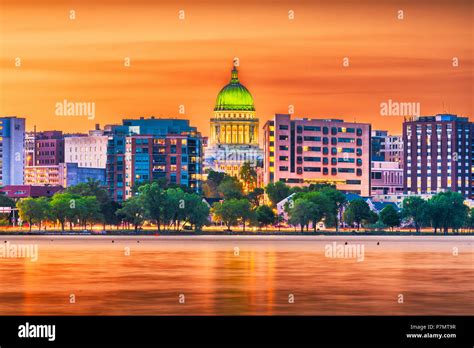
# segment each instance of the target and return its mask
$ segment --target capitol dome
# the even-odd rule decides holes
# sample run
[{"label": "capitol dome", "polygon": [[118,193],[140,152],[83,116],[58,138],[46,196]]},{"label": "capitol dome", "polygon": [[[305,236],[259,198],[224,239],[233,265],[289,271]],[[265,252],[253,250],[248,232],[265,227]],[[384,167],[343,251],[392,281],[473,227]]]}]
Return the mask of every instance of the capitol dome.
[{"label": "capitol dome", "polygon": [[239,82],[238,75],[238,69],[234,66],[231,76],[231,80],[229,84],[222,88],[217,97],[215,106],[214,111],[255,111],[253,98],[248,89]]}]

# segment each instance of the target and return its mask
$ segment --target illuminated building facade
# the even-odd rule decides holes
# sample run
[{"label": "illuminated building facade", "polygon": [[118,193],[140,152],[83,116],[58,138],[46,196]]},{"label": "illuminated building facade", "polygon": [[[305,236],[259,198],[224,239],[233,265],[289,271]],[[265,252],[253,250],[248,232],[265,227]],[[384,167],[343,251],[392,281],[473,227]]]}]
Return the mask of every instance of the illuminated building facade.
[{"label": "illuminated building facade", "polygon": [[289,185],[302,185],[314,183],[328,183],[335,184],[339,190],[364,196],[370,196],[371,176],[370,156],[371,146],[371,124],[352,123],[334,119],[316,119],[298,118],[292,119],[290,115],[282,114],[276,114],[272,120],[267,121],[264,127],[265,175],[265,184],[281,181]]},{"label": "illuminated building facade", "polygon": [[259,147],[259,121],[255,114],[255,110],[253,98],[247,88],[239,82],[237,66],[232,69],[230,83],[225,86],[218,94],[214,110],[214,115],[210,123],[210,133],[209,142],[205,152],[204,161],[205,167],[217,171],[225,172],[230,175],[237,176],[240,168],[244,162],[249,162],[255,166],[260,165],[263,159],[263,151]]}]

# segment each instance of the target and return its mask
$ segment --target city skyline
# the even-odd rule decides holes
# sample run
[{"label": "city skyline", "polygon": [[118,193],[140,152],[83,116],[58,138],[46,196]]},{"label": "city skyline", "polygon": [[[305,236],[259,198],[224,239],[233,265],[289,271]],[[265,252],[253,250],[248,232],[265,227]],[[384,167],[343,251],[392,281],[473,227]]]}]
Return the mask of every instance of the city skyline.
[{"label": "city skyline", "polygon": [[[3,17],[1,65],[2,75],[2,93],[0,97],[0,114],[26,118],[29,132],[35,124],[39,130],[61,130],[67,132],[85,132],[94,128],[94,124],[117,124],[124,118],[154,117],[189,119],[205,136],[209,136],[209,123],[218,90],[227,82],[234,57],[239,58],[240,77],[255,99],[256,114],[262,125],[278,113],[287,113],[291,104],[294,108],[294,116],[314,118],[341,118],[348,122],[372,123],[373,129],[385,129],[394,134],[401,134],[403,116],[381,116],[380,104],[389,101],[419,103],[422,116],[446,112],[472,118],[472,49],[469,44],[470,15],[467,1],[449,2],[437,1],[426,11],[428,4],[403,2],[396,6],[372,2],[356,6],[349,12],[340,13],[337,5],[300,2],[290,9],[286,3],[277,3],[269,8],[263,4],[240,3],[239,16],[233,16],[229,25],[229,12],[233,11],[232,5],[217,3],[152,5],[146,1],[122,14],[123,3],[108,8],[103,3],[91,8],[88,2],[66,7],[53,0],[47,11],[39,11],[32,2],[6,2],[1,5],[8,9],[8,18]],[[83,116],[69,117],[55,115],[55,105],[64,101],[96,103],[96,117],[92,119]],[[403,19],[397,19],[399,9],[403,11]],[[130,60],[130,67],[123,65],[127,56]],[[458,66],[454,67],[451,60],[458,58]],[[343,66],[343,58],[348,58],[348,66]],[[70,11],[74,11],[75,19],[70,19]],[[348,27],[353,27],[355,32],[347,33]],[[15,66],[16,58],[20,58],[20,66]]]}]

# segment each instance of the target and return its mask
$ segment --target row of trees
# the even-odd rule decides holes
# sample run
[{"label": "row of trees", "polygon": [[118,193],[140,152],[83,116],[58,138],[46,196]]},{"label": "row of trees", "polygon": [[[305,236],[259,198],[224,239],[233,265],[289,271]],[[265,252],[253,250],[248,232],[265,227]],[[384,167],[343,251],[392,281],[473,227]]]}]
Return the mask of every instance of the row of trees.
[{"label": "row of trees", "polygon": [[[447,232],[450,227],[454,232],[462,227],[474,228],[474,208],[470,212],[463,203],[464,199],[460,194],[453,192],[440,193],[427,200],[414,196],[405,199],[400,212],[391,205],[387,205],[379,214],[372,211],[363,199],[357,199],[350,202],[346,202],[346,196],[332,186],[324,184],[319,184],[302,187],[290,187],[280,181],[269,185],[264,189],[256,187],[256,172],[250,165],[245,164],[240,171],[240,179],[218,172],[210,171],[204,186],[205,195],[215,200],[211,212],[201,196],[183,188],[167,185],[163,182],[155,182],[134,187],[134,195],[122,204],[112,201],[107,192],[97,181],[90,180],[56,194],[51,198],[28,198],[20,200],[17,204],[21,220],[28,222],[29,226],[36,224],[41,228],[46,221],[61,225],[63,232],[66,227],[82,226],[86,230],[88,225],[100,224],[117,226],[123,222],[137,230],[147,221],[157,225],[157,231],[166,230],[181,231],[188,228],[200,229],[207,223],[210,211],[214,222],[224,224],[229,231],[232,226],[241,225],[243,230],[248,226],[257,226],[263,228],[272,225],[280,225],[284,217],[275,213],[276,204],[291,195],[284,209],[288,215],[288,223],[303,230],[311,226],[316,231],[319,222],[323,221],[326,227],[352,226],[358,228],[385,229],[400,226],[413,226],[419,233],[421,228],[432,227],[435,233],[439,230]],[[14,206],[14,202],[0,195],[1,206]],[[264,204],[265,192],[269,201],[269,205]]]},{"label": "row of trees", "polygon": [[[423,227],[432,227],[435,233],[440,230],[447,234],[449,229],[455,232],[462,228],[474,229],[474,207],[470,210],[464,203],[464,199],[462,195],[456,192],[447,191],[435,195],[427,201],[417,196],[408,197],[403,201],[402,208],[399,212],[393,205],[386,205],[378,214],[371,209],[366,201],[362,199],[356,199],[345,205],[343,220],[347,226],[356,226],[358,231],[362,225],[368,228],[382,229],[398,227],[402,225],[414,227],[418,234]],[[294,202],[287,203],[286,209],[289,215],[289,222],[293,225],[299,225],[302,232],[311,222],[315,231],[317,223],[323,220],[327,226],[338,225],[340,221],[334,218],[336,211],[335,206],[341,208],[345,203],[343,199],[337,201],[337,193],[330,193],[334,190],[330,188],[324,188],[317,191],[296,194]],[[336,194],[331,200],[331,194]]]},{"label": "row of trees", "polygon": [[138,193],[121,205],[111,200],[105,190],[101,188],[98,182],[92,180],[69,188],[60,193],[56,193],[52,198],[27,198],[19,200],[16,205],[19,211],[19,215],[22,220],[28,222],[31,231],[33,225],[36,224],[40,230],[46,221],[55,224],[59,224],[63,232],[68,224],[71,230],[74,226],[80,226],[85,229],[89,225],[100,223],[104,225],[117,225],[121,223],[126,223],[133,226],[136,232],[145,221],[156,223],[158,231],[164,229],[180,231],[187,225],[191,228],[199,229],[208,222],[209,208],[199,195],[186,192],[180,188],[164,188],[157,182],[143,185],[138,188]]},{"label": "row of trees", "polygon": [[468,207],[464,204],[464,199],[462,195],[456,192],[447,191],[447,192],[438,193],[428,200],[424,200],[418,196],[409,197],[404,200],[401,215],[404,218],[409,220],[413,225],[418,233],[424,227],[432,227],[435,233],[440,230],[447,234],[449,228],[454,232],[463,227],[474,229],[474,207],[469,211]]}]

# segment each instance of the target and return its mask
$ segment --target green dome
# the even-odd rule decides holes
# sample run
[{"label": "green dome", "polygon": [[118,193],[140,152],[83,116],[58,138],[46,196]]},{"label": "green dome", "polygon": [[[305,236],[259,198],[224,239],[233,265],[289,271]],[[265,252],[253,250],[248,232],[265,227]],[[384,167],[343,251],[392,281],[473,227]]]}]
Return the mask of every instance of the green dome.
[{"label": "green dome", "polygon": [[238,72],[235,65],[232,71],[231,79],[230,83],[223,88],[218,94],[214,111],[255,111],[254,105],[253,98],[248,89],[239,82],[238,77]]}]

